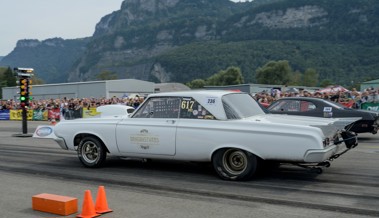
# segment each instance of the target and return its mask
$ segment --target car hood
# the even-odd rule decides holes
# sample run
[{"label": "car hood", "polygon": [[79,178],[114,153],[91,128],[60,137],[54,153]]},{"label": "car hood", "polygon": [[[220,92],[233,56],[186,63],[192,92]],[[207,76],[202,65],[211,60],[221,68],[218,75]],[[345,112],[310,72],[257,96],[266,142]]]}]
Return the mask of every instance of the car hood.
[{"label": "car hood", "polygon": [[320,128],[325,136],[334,135],[336,131],[340,130],[344,130],[346,126],[356,121],[361,119],[361,117],[337,118],[323,118],[315,117],[301,116],[281,114],[263,114],[265,115],[260,115],[248,118],[250,120],[254,120],[262,122],[272,123],[287,124],[302,126],[310,126]]},{"label": "car hood", "polygon": [[97,122],[102,122],[111,120],[111,121],[115,120],[119,120],[129,118],[129,116],[127,115],[96,115],[92,117],[80,118],[69,120],[64,119],[59,122],[60,123],[80,123]]}]

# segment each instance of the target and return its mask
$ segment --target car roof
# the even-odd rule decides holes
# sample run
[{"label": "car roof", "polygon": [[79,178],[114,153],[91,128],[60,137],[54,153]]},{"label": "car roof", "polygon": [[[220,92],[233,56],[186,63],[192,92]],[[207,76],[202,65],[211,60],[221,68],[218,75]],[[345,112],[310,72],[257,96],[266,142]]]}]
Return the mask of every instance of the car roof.
[{"label": "car roof", "polygon": [[237,93],[235,91],[221,90],[193,90],[189,91],[185,91],[167,92],[150,94],[149,97],[171,97],[169,96],[176,97],[196,97],[201,97],[199,98],[206,96],[221,97],[224,95],[233,93]]},{"label": "car roof", "polygon": [[[326,99],[313,97],[286,97],[279,99],[273,103],[288,100],[295,100],[308,101],[317,104],[324,104],[329,105],[335,107],[344,107],[343,105],[335,104],[337,103]],[[270,106],[270,108],[272,104],[273,105],[272,103]]]},{"label": "car roof", "polygon": [[[201,104],[204,107],[219,120],[227,120],[227,119],[224,108],[223,109],[222,98],[224,95],[233,94],[243,94],[241,93],[247,94],[243,92],[230,91],[226,90],[190,90],[192,91],[187,91],[169,92],[152,94],[148,96],[148,98],[161,97],[191,97]],[[211,101],[209,100],[212,99]]]}]

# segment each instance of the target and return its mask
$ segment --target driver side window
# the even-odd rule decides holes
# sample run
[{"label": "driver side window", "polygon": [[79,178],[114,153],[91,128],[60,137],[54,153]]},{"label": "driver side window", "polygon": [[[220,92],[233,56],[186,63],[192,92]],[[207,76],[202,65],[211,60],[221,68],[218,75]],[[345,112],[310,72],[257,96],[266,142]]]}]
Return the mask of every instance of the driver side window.
[{"label": "driver side window", "polygon": [[309,101],[299,100],[282,100],[284,101],[280,101],[270,109],[273,111],[292,112],[305,112],[310,111],[316,109],[316,105],[313,103]]},{"label": "driver side window", "polygon": [[179,98],[171,97],[160,97],[158,98],[151,98],[134,114],[132,118],[178,118],[179,116],[180,100]]},{"label": "driver side window", "polygon": [[310,111],[316,109],[316,105],[313,103],[309,101],[301,101],[301,106],[300,108],[301,112],[305,112]]},{"label": "driver side window", "polygon": [[285,101],[280,101],[278,104],[274,105],[274,107],[270,110],[275,111],[292,112],[296,112],[300,111],[300,101],[294,100],[289,100]]},{"label": "driver side window", "polygon": [[181,99],[180,108],[180,118],[187,119],[215,119],[215,117],[204,107],[197,101],[194,99],[190,97],[184,97]]}]

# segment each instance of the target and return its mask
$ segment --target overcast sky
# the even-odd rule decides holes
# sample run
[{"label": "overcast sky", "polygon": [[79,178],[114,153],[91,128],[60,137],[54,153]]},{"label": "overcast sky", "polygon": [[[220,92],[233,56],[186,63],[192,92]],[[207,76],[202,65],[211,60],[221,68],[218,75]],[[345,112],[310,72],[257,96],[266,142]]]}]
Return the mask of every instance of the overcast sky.
[{"label": "overcast sky", "polygon": [[6,56],[14,49],[18,40],[23,39],[33,39],[44,40],[49,38],[60,37],[64,39],[72,39],[86,37],[92,35],[95,29],[95,25],[99,22],[102,17],[114,11],[119,10],[123,0],[0,0],[0,56]]}]

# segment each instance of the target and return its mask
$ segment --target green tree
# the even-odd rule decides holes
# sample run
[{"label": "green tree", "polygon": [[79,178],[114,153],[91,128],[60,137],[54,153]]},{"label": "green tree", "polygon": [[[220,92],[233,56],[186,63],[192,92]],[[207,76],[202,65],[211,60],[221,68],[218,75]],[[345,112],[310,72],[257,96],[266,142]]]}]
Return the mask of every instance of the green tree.
[{"label": "green tree", "polygon": [[108,71],[101,71],[96,77],[97,79],[102,80],[114,80],[118,78],[116,73],[115,73]]},{"label": "green tree", "polygon": [[226,70],[222,70],[218,73],[213,75],[206,80],[206,84],[209,85],[218,86],[235,85],[239,84],[244,83],[244,81],[240,68],[236,67],[228,67]]},{"label": "green tree", "polygon": [[221,71],[218,73],[214,74],[208,78],[206,80],[206,85],[217,86],[218,86],[222,85],[221,81],[222,81],[221,77],[221,73],[223,71]]},{"label": "green tree", "polygon": [[316,70],[312,68],[308,68],[304,73],[303,78],[303,85],[306,86],[312,87],[316,86],[319,82],[319,75]]},{"label": "green tree", "polygon": [[4,72],[3,76],[3,80],[7,81],[6,82],[6,86],[4,87],[9,87],[16,86],[16,78],[11,68],[9,66],[5,72]]},{"label": "green tree", "polygon": [[186,84],[186,85],[192,89],[200,89],[204,87],[206,83],[205,82],[203,79],[196,79],[192,81]]},{"label": "green tree", "polygon": [[290,76],[292,72],[292,70],[287,60],[281,60],[279,61],[270,61],[264,65],[264,66],[257,69],[256,72],[256,79],[258,83],[265,84],[267,84],[288,85],[290,81]]},{"label": "green tree", "polygon": [[301,72],[297,71],[293,72],[290,76],[290,81],[288,85],[294,85],[292,86],[298,85],[302,85],[302,81],[303,75]]},{"label": "green tree", "polygon": [[244,83],[244,81],[240,68],[236,67],[228,67],[225,71],[221,71],[222,76],[221,77],[223,86],[224,85],[236,85]]},{"label": "green tree", "polygon": [[3,76],[0,76],[0,99],[2,99],[2,88],[5,87],[6,83],[5,84],[6,80],[5,82],[1,77]]},{"label": "green tree", "polygon": [[0,98],[2,98],[2,88],[5,87],[11,87],[16,86],[16,78],[13,73],[12,69],[9,67],[7,68],[1,68],[0,71]]},{"label": "green tree", "polygon": [[320,82],[320,87],[326,87],[333,84],[333,81],[332,81],[328,79],[325,79]]}]

